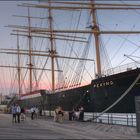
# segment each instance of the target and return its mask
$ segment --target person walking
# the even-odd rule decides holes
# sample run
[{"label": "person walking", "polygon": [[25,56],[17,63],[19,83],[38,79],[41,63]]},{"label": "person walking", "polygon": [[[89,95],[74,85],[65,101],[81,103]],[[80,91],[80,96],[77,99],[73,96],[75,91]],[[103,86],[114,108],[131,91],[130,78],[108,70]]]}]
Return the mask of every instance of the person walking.
[{"label": "person walking", "polygon": [[38,119],[38,116],[39,110],[37,106],[35,109],[35,118]]},{"label": "person walking", "polygon": [[57,122],[62,122],[63,120],[64,114],[64,110],[63,112],[62,107],[59,106],[55,109],[54,114],[54,121]]},{"label": "person walking", "polygon": [[20,123],[20,119],[21,109],[19,105],[17,103],[16,105],[16,112],[17,122]]},{"label": "person walking", "polygon": [[35,112],[35,107],[32,107],[31,110],[31,118],[33,121]]},{"label": "person walking", "polygon": [[79,110],[80,112],[79,117],[79,121],[84,121],[84,109],[82,105]]},{"label": "person walking", "polygon": [[62,108],[62,107],[59,106],[58,116],[58,120],[59,122],[63,122],[64,112]]},{"label": "person walking", "polygon": [[26,117],[25,114],[25,110],[22,106],[21,111],[21,118],[20,116],[21,121],[25,121]]},{"label": "person walking", "polygon": [[12,118],[12,122],[15,122],[16,124],[16,108],[15,103],[11,108]]}]

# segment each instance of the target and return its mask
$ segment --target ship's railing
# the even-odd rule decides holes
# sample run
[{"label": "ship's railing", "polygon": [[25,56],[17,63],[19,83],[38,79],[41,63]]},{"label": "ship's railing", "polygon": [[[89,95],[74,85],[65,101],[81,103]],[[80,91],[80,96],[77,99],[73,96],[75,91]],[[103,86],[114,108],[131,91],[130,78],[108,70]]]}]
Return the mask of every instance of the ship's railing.
[{"label": "ship's railing", "polygon": [[118,66],[120,67],[115,67],[102,72],[104,76],[112,75],[115,74],[127,71],[132,70],[138,68],[140,68],[140,62],[138,63],[134,62],[136,63],[132,62],[134,63],[129,63],[124,65]]},{"label": "ship's railing", "polygon": [[135,114],[131,113],[106,113],[101,116],[100,115],[99,117],[100,113],[86,113],[85,111],[84,116],[84,120],[86,121],[90,120],[97,123],[101,123],[114,124],[122,125],[131,126],[135,127],[136,125],[136,114],[134,113]]}]

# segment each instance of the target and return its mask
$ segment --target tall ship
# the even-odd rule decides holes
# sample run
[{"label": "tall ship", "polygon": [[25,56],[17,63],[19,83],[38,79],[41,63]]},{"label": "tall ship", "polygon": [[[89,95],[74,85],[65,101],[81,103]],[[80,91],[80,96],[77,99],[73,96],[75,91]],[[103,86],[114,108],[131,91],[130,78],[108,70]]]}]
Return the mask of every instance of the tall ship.
[{"label": "tall ship", "polygon": [[[139,2],[132,3],[116,1],[112,2],[106,1],[85,0],[81,1],[72,1],[47,0],[49,1],[27,2],[17,5],[27,11],[27,15],[16,15],[14,16],[23,19],[23,25],[9,25],[7,26],[13,29],[12,35],[17,37],[17,47],[9,49],[0,49],[1,53],[5,53],[11,55],[15,55],[16,59],[16,66],[9,66],[13,69],[16,69],[18,92],[18,101],[20,105],[27,108],[31,108],[33,106],[37,106],[45,110],[54,110],[58,106],[62,106],[63,109],[69,111],[83,105],[85,112],[102,112],[125,113],[135,113],[135,96],[140,96],[140,48],[138,39],[140,32],[140,26],[137,22],[131,23],[137,19],[138,19],[140,7]],[[22,43],[22,38],[28,42],[26,43]]]}]

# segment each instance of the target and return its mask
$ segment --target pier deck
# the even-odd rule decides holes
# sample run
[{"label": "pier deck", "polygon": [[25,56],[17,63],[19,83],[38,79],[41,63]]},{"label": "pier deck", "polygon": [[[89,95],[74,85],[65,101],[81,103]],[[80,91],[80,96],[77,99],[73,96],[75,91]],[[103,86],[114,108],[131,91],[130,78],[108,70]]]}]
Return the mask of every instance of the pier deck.
[{"label": "pier deck", "polygon": [[54,122],[52,118],[40,119],[31,120],[28,116],[25,122],[17,123],[12,123],[12,115],[10,114],[0,114],[0,139],[140,139],[140,135],[136,133],[136,129],[135,127],[131,127],[115,125],[102,124],[98,123],[88,122],[81,122],[64,120],[64,122],[62,123],[58,123]]}]

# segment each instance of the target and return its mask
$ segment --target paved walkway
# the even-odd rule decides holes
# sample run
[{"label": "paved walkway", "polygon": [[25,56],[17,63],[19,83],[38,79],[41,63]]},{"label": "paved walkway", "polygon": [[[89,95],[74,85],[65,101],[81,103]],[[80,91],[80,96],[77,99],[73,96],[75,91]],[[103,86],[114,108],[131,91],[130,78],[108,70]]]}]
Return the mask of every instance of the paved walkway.
[{"label": "paved walkway", "polygon": [[136,132],[136,128],[134,127],[119,126],[102,124],[90,122],[82,122],[70,121],[66,120],[62,123],[59,123],[53,122],[53,120],[49,118],[43,119],[32,120],[29,118],[24,122],[19,123],[21,124],[16,123],[12,123],[12,115],[8,114],[0,114],[0,139],[140,139],[140,134],[139,136]]}]

